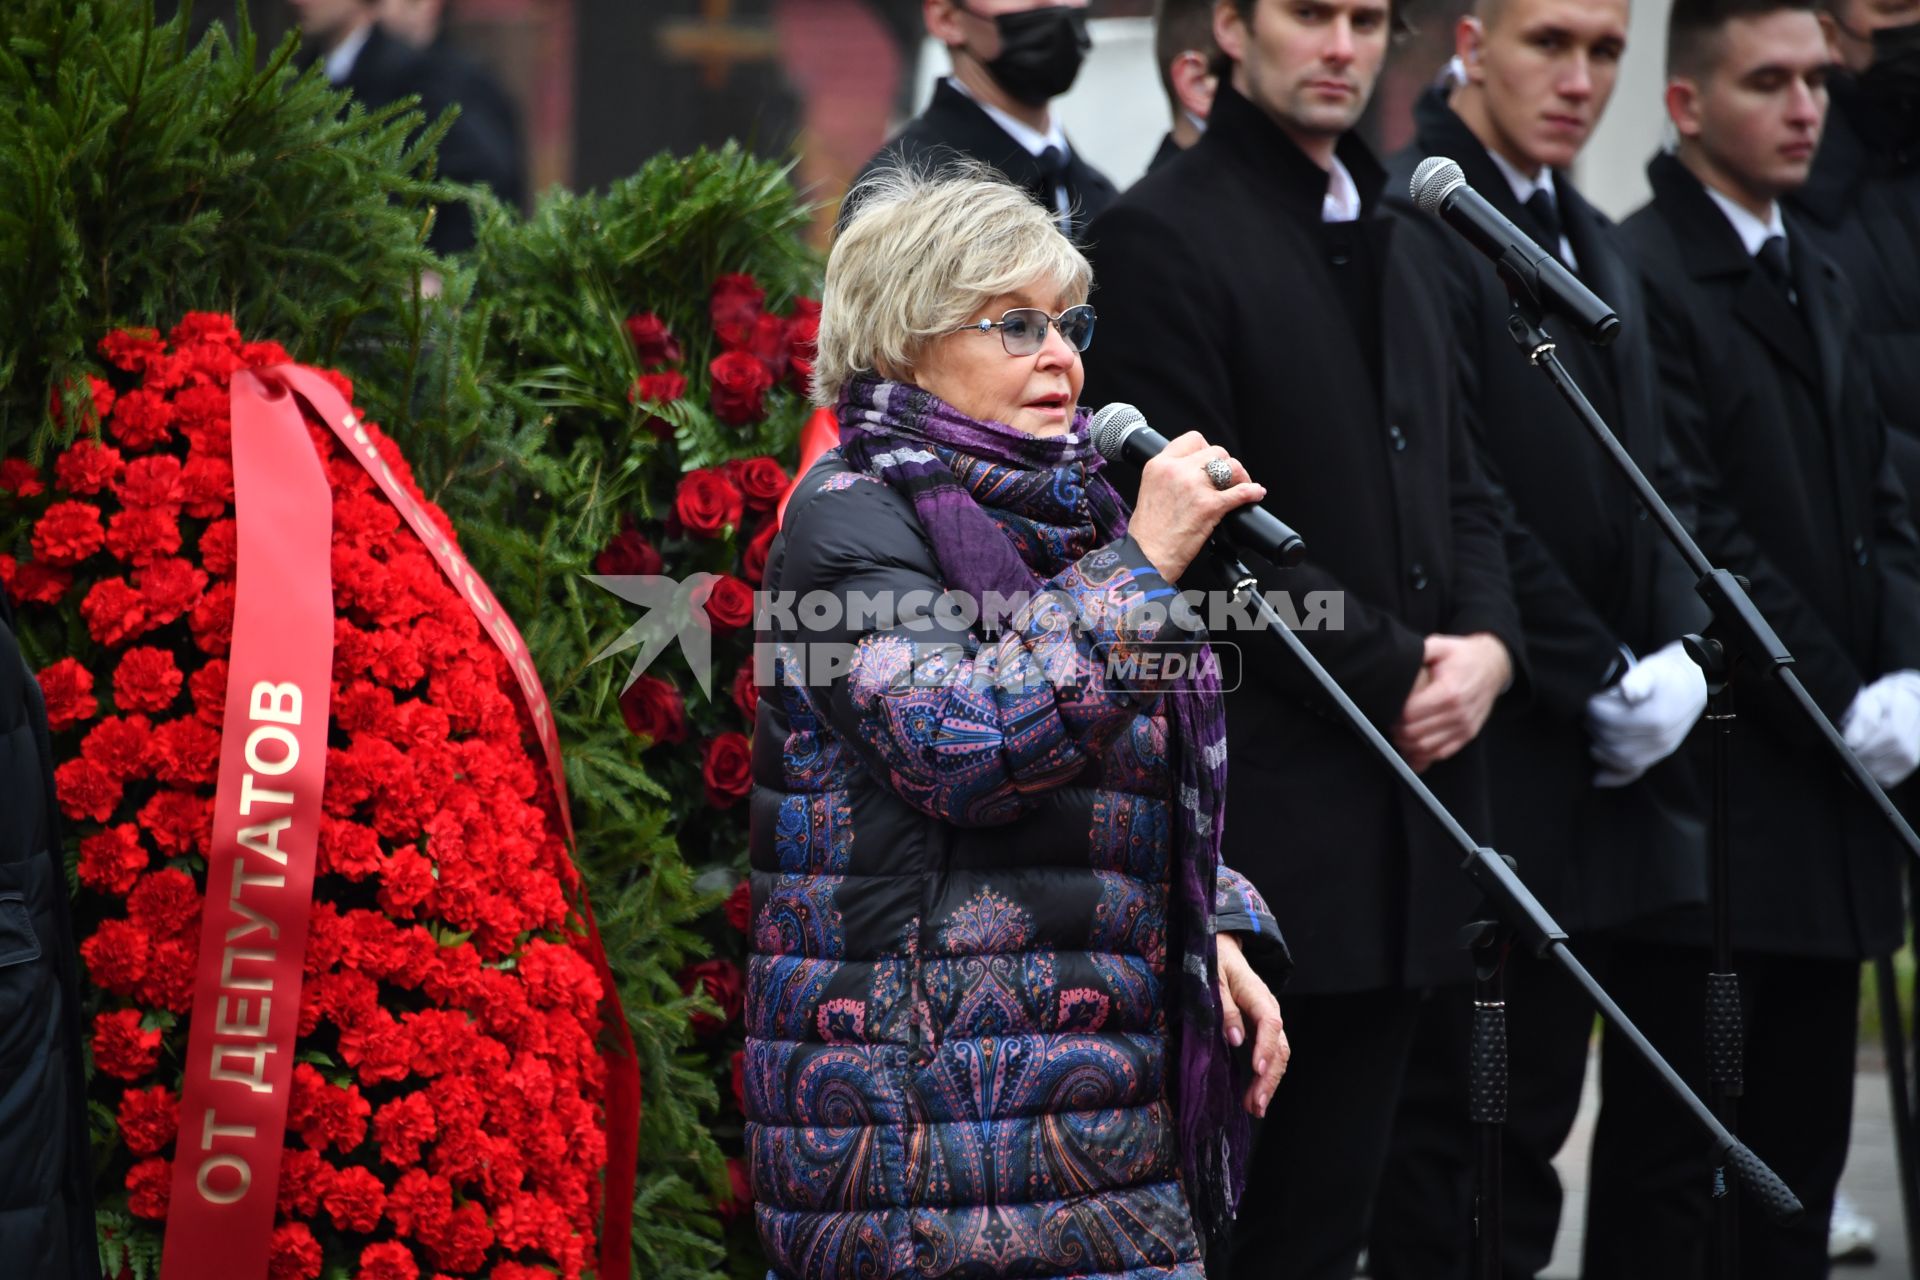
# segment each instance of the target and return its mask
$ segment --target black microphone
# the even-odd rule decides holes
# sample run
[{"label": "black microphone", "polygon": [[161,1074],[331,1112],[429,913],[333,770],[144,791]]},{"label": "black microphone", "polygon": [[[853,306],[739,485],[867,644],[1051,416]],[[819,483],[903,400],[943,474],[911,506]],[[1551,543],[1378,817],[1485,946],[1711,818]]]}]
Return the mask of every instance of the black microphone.
[{"label": "black microphone", "polygon": [[1589,343],[1598,346],[1607,346],[1617,337],[1621,322],[1613,310],[1582,283],[1555,254],[1542,249],[1468,184],[1459,165],[1449,158],[1433,156],[1421,161],[1411,180],[1411,196],[1420,209],[1443,219],[1497,265],[1503,277],[1529,291],[1542,307],[1563,316],[1576,325]]},{"label": "black microphone", "polygon": [[[1107,461],[1140,467],[1167,447],[1168,440],[1148,425],[1144,416],[1135,406],[1118,402],[1106,405],[1093,416],[1091,434],[1094,447]],[[1237,507],[1223,516],[1218,527],[1236,547],[1256,553],[1277,566],[1290,567],[1302,561],[1307,550],[1300,536],[1268,511],[1256,504]]]}]

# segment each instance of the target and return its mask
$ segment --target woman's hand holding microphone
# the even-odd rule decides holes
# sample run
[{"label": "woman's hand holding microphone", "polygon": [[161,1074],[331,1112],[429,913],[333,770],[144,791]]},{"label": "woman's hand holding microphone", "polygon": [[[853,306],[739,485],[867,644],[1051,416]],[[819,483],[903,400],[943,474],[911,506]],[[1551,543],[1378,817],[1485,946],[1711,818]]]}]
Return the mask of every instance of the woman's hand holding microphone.
[{"label": "woman's hand holding microphone", "polygon": [[[1246,469],[1221,446],[1209,444],[1198,431],[1190,431],[1174,439],[1142,467],[1139,493],[1128,531],[1157,571],[1170,583],[1178,582],[1221,519],[1235,508],[1260,502],[1267,494],[1266,487],[1250,480]],[[1216,461],[1226,464],[1227,485],[1218,487],[1208,467]]]}]

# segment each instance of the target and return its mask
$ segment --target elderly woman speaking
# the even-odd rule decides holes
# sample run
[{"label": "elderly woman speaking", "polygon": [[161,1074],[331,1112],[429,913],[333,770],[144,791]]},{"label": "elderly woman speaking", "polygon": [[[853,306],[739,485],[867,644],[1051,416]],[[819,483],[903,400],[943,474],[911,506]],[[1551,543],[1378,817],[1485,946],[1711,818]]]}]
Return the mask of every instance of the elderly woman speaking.
[{"label": "elderly woman speaking", "polygon": [[[1132,516],[1100,473],[1078,397],[1094,323],[1088,263],[1026,194],[979,169],[932,177],[885,170],[863,186],[829,256],[814,375],[817,400],[837,406],[842,440],[796,486],[763,585],[796,606],[767,615],[776,679],[759,703],[752,803],[753,929],[745,1068],[749,1156],[760,1234],[778,1280],[961,1276],[1201,1279],[1203,1249],[1230,1221],[1250,1113],[1264,1113],[1288,1057],[1277,1001],[1243,955],[1242,937],[1284,956],[1272,918],[1249,884],[1219,864],[1226,744],[1217,674],[1150,678],[1176,664],[1109,660],[1197,650],[1205,634],[1179,625],[1174,588],[1223,514],[1264,494],[1223,451],[1188,433],[1146,465]],[[1230,1056],[1251,1037],[1252,1080],[1237,1098]]]}]

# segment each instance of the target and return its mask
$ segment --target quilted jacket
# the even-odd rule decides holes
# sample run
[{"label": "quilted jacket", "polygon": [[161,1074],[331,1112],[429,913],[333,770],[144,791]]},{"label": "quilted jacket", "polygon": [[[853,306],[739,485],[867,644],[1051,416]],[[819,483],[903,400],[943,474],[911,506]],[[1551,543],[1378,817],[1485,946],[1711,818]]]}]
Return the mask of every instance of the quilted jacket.
[{"label": "quilted jacket", "polygon": [[[1180,1180],[1164,999],[1175,775],[1155,681],[1096,679],[1070,692],[1017,674],[1085,669],[1108,647],[1142,655],[1197,638],[1138,606],[1170,589],[1129,537],[1091,549],[1055,547],[988,507],[1056,600],[1104,622],[1087,635],[1053,626],[1035,609],[989,636],[957,624],[912,632],[852,616],[813,627],[773,609],[758,639],[776,678],[759,700],[752,801],[753,954],[748,978],[746,1071],[749,1164],[761,1239],[778,1280],[959,1276],[1202,1280],[1199,1250]],[[940,571],[907,499],[829,453],[799,483],[762,585],[774,593],[939,593]],[[1216,898],[1217,927],[1277,944],[1277,927],[1249,884],[1223,869]],[[911,679],[914,658],[941,640],[959,646],[934,679]],[[847,645],[852,659],[829,682],[819,649]]]}]

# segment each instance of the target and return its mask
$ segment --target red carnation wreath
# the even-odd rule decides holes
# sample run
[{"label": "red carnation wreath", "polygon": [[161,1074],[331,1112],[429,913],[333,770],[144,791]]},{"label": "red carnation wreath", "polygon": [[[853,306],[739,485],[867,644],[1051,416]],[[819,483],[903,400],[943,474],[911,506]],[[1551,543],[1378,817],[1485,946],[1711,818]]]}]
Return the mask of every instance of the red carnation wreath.
[{"label": "red carnation wreath", "polygon": [[[268,1274],[278,1280],[314,1280],[328,1267],[361,1277],[476,1276],[521,1280],[579,1276],[594,1258],[607,1156],[606,1071],[598,1048],[603,985],[577,934],[580,885],[560,829],[555,796],[507,660],[369,474],[324,426],[307,424],[332,489],[335,632],[331,723],[304,984]],[[119,1122],[102,1208],[165,1221],[220,755],[237,556],[228,382],[236,370],[286,363],[278,344],[244,342],[226,315],[193,313],[170,332],[119,330],[99,343],[111,372],[88,387],[104,433],[83,436],[42,469],[17,458],[0,463],[0,485],[27,523],[26,556],[0,555],[0,579],[26,611],[55,611],[79,650],[39,672],[56,741],[58,801],[79,841],[81,953],[92,996],[93,1095]],[[367,423],[381,459],[420,497],[398,448]],[[350,400],[345,378],[324,375]]]}]

